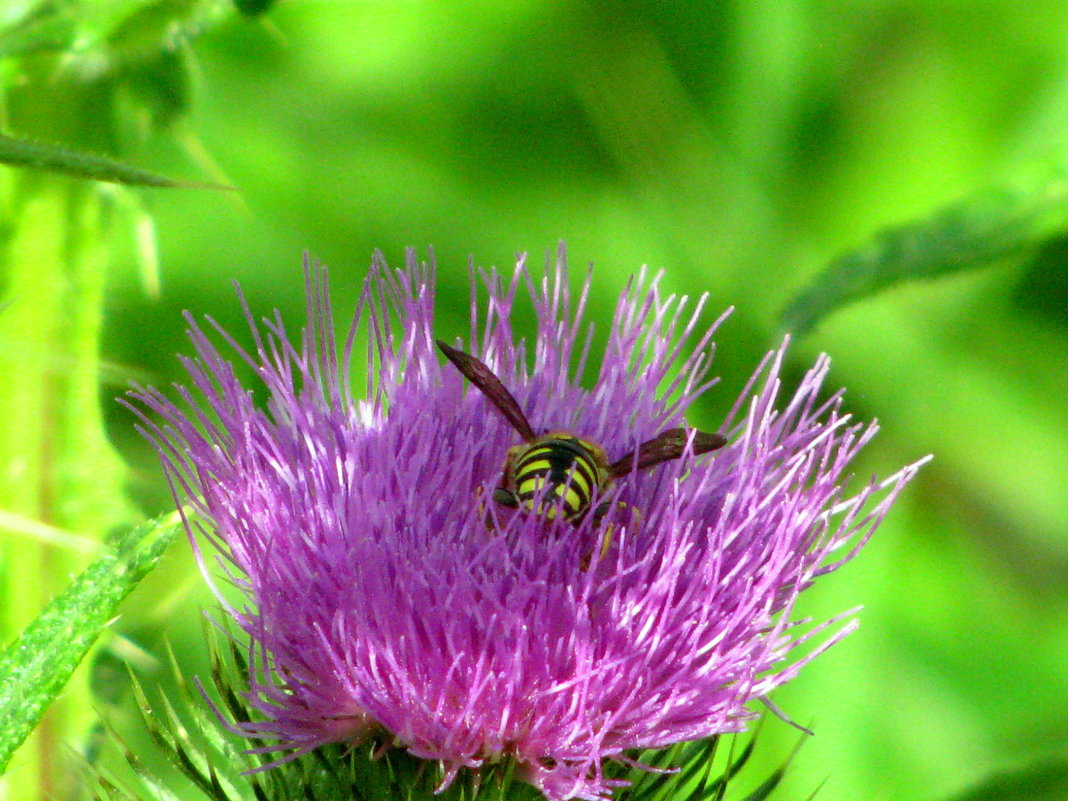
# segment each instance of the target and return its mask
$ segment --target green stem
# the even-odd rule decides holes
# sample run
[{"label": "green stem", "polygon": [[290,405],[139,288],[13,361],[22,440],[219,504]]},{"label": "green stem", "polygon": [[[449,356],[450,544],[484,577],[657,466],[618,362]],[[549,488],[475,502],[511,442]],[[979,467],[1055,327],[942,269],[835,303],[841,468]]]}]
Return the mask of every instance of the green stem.
[{"label": "green stem", "polygon": [[[0,401],[0,451],[3,455],[0,508],[71,532],[99,534],[133,517],[123,498],[124,469],[104,435],[101,406],[99,345],[107,248],[107,212],[97,188],[65,179],[29,178],[19,182],[13,205],[13,221],[4,260],[6,294],[0,316]],[[87,561],[87,555],[10,532],[0,542],[3,581],[0,602],[0,631],[20,632]],[[16,756],[7,778],[10,798],[63,798],[71,788],[63,786],[62,750],[92,718],[88,685],[83,677],[75,680]]]}]

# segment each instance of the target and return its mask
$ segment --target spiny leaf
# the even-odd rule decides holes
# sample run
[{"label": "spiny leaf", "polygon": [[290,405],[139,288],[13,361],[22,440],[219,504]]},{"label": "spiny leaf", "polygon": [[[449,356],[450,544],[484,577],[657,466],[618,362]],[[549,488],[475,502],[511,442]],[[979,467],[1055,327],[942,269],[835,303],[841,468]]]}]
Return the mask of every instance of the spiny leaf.
[{"label": "spiny leaf", "polygon": [[13,166],[28,167],[77,177],[122,184],[167,188],[205,189],[233,191],[233,187],[218,184],[186,181],[172,178],[136,168],[107,157],[58,145],[7,136],[0,133],[0,162]]},{"label": "spiny leaf", "polygon": [[12,754],[30,732],[51,700],[56,696],[125,597],[153,567],[181,527],[175,514],[134,528],[119,539],[111,551],[87,567],[62,594],[55,598],[12,644],[0,656],[0,717],[5,723],[0,729],[0,774],[5,770]]},{"label": "spiny leaf", "polygon": [[1009,180],[989,186],[922,219],[884,231],[867,244],[835,258],[785,309],[782,315],[783,326],[798,335],[807,332],[832,311],[851,302],[908,279],[928,278],[981,267],[1027,252],[1068,231],[1068,153],[1056,159],[1017,173]]}]

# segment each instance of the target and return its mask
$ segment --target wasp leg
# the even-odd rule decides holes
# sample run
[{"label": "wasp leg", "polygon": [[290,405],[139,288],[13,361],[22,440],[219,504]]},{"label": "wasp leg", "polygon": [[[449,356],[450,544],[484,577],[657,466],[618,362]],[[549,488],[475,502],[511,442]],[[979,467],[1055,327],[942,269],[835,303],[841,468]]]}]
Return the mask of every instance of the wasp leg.
[{"label": "wasp leg", "polygon": [[518,496],[513,492],[503,487],[496,487],[493,492],[493,497],[494,501],[508,508],[518,508],[520,504]]},{"label": "wasp leg", "polygon": [[[478,504],[478,513],[483,519],[487,529],[494,530],[497,528],[496,521],[496,516],[493,511],[483,500],[484,492],[482,487],[476,488],[476,496]],[[495,502],[510,508],[517,508],[519,503],[517,498],[507,490],[502,487],[497,487],[493,493],[493,498]]]},{"label": "wasp leg", "polygon": [[483,499],[484,492],[482,487],[478,487],[476,490],[477,507],[478,515],[482,518],[487,529],[492,529],[492,519],[486,504]]},{"label": "wasp leg", "polygon": [[[606,501],[596,507],[593,513],[594,528],[598,527],[613,505],[630,510],[630,520],[627,528],[633,528],[641,523],[642,517],[640,510],[636,507],[621,501]],[[612,542],[614,531],[614,525],[607,525],[601,540],[600,557],[601,561],[607,557]],[[581,561],[581,567],[583,571],[587,570],[593,554],[588,552]]]},{"label": "wasp leg", "polygon": [[[476,491],[476,496],[478,500],[478,512],[483,519],[487,530],[496,531],[500,525],[494,510],[483,501],[484,490],[480,487]],[[496,487],[493,492],[493,498],[496,503],[509,508],[518,508],[519,501],[516,495],[502,487]]]}]

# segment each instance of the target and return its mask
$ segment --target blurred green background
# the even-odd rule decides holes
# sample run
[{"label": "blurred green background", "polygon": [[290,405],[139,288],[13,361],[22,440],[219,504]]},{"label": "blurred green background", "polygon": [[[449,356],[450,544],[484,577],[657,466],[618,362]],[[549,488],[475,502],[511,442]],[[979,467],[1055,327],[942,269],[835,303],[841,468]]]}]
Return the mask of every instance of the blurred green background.
[{"label": "blurred green background", "polygon": [[[522,250],[537,264],[564,239],[576,278],[596,264],[592,317],[605,327],[618,290],[642,264],[665,271],[670,291],[711,294],[710,310],[737,307],[718,337],[715,370],[723,380],[690,419],[713,429],[765,351],[779,342],[781,309],[829,260],[889,225],[909,221],[1017,169],[1068,149],[1068,2],[795,1],[582,3],[578,0],[462,2],[284,0],[257,22],[230,15],[187,44],[193,60],[192,104],[177,129],[155,133],[131,161],[169,175],[212,178],[199,146],[241,193],[135,190],[155,220],[161,284],[158,296],[148,290],[132,244],[109,272],[104,346],[113,397],[131,376],[158,386],[179,378],[176,352],[187,352],[180,310],[209,314],[236,331],[242,324],[230,282],[237,280],[258,315],[277,307],[294,326],[303,313],[302,252],[329,265],[338,310],[351,309],[374,248],[400,266],[405,248],[433,249],[439,268],[439,334],[449,337],[466,330],[467,260],[508,268]],[[801,611],[820,618],[863,603],[862,628],[807,668],[775,701],[815,731],[792,766],[782,798],[806,798],[822,782],[822,801],[940,799],[958,796],[993,773],[1068,756],[1068,250],[1051,248],[1041,255],[891,290],[832,315],[791,347],[795,378],[823,350],[833,357],[832,387],[846,386],[849,408],[884,429],[857,467],[860,480],[935,453],[861,557],[808,593]],[[170,638],[196,644],[201,593],[184,541],[127,605],[119,629],[148,649],[157,648],[163,623]],[[148,514],[170,502],[154,456],[132,431],[131,415],[108,401],[108,431],[134,468],[132,491]],[[796,733],[771,719],[758,755],[777,765]]]}]

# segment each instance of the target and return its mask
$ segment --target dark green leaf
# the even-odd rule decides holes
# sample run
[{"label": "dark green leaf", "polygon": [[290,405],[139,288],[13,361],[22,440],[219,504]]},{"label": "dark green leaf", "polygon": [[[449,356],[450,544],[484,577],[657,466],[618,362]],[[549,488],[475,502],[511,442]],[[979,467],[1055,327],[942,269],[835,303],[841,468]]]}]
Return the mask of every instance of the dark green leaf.
[{"label": "dark green leaf", "polygon": [[984,266],[1027,252],[1068,231],[1068,158],[1063,156],[1029,171],[1024,171],[1005,182],[987,187],[964,199],[943,208],[930,217],[882,232],[866,245],[837,257],[783,310],[783,326],[799,335],[810,330],[826,315],[844,305],[906,280],[933,277]]},{"label": "dark green leaf", "polygon": [[232,187],[217,184],[183,181],[142,170],[100,155],[79,151],[57,145],[0,135],[0,162],[13,166],[30,167],[95,180],[125,184],[157,187],[232,190]]},{"label": "dark green leaf", "polygon": [[232,0],[235,6],[241,14],[251,18],[266,13],[276,0]]},{"label": "dark green leaf", "polygon": [[55,5],[46,10],[38,10],[34,13],[28,13],[25,18],[8,24],[5,28],[0,29],[0,58],[9,59],[43,51],[59,51],[69,47],[77,32],[77,22],[74,12],[68,7],[60,11]]},{"label": "dark green leaf", "polygon": [[1018,770],[999,774],[989,777],[979,785],[959,795],[954,796],[950,801],[1061,801],[1068,797],[1068,761],[1059,757],[1028,766]]},{"label": "dark green leaf", "polygon": [[192,105],[192,82],[189,49],[179,49],[174,51],[162,50],[151,57],[139,60],[127,66],[121,73],[125,85],[138,99],[138,107],[143,107],[152,115],[154,129],[164,129],[189,112]]},{"label": "dark green leaf", "polygon": [[1068,327],[1068,270],[1064,269],[1068,262],[1068,236],[1062,236],[1045,244],[1030,261],[1014,294],[1014,302],[1017,307],[1046,321]]},{"label": "dark green leaf", "polygon": [[0,26],[0,58],[12,58],[41,52],[66,53],[93,59],[98,69],[110,70],[172,48],[179,39],[203,30],[212,19],[222,19],[221,15],[213,12],[213,3],[202,0],[111,0],[90,6],[86,3],[56,2],[26,3],[24,11]]},{"label": "dark green leaf", "polygon": [[54,599],[17,640],[7,647],[0,657],[0,716],[5,722],[0,732],[0,774],[5,770],[12,754],[30,732],[47,706],[61,689],[104,627],[115,614],[118,605],[151,569],[182,526],[171,516],[163,520],[158,519],[132,529],[119,539],[112,550],[85,569],[61,595]]}]

